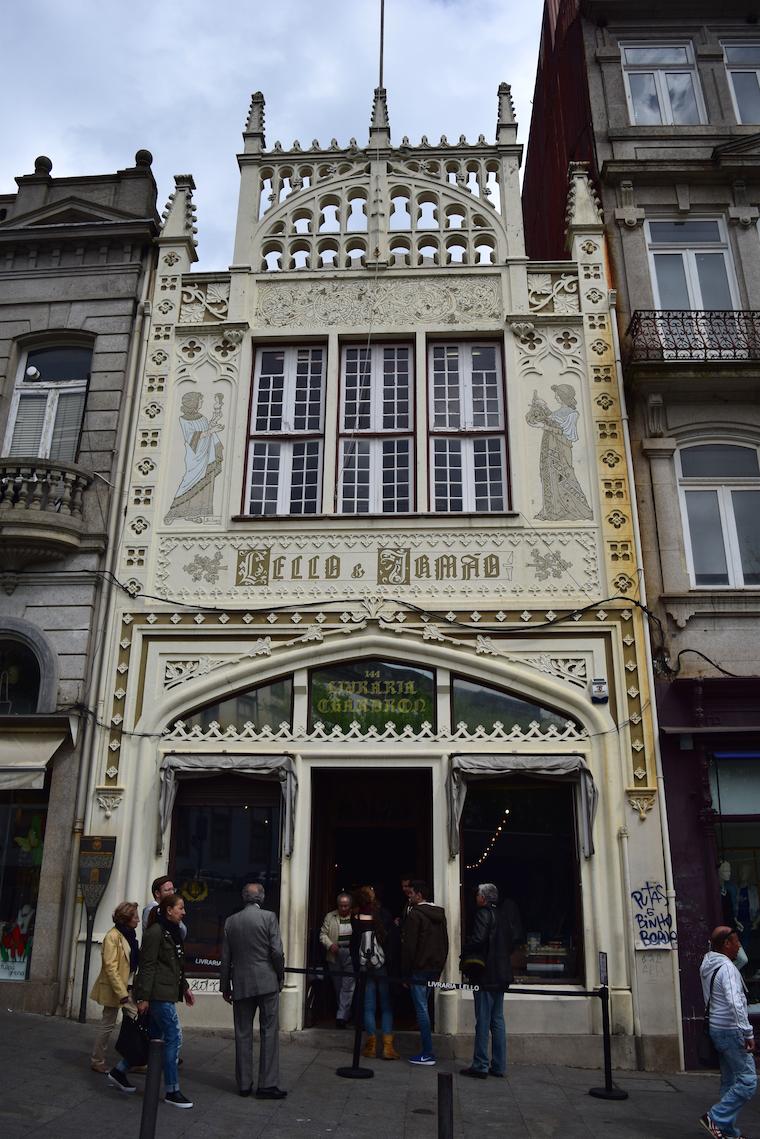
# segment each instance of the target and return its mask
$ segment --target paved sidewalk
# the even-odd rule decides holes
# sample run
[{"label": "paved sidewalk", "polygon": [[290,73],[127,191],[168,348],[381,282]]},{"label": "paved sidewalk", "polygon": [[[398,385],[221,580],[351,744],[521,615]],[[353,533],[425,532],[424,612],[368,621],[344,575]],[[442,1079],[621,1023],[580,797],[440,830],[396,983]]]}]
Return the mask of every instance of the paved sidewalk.
[{"label": "paved sidewalk", "polygon": [[[193,1110],[181,1111],[159,1104],[158,1139],[235,1137],[279,1139],[324,1136],[351,1139],[435,1139],[437,1133],[437,1070],[457,1072],[462,1062],[445,1059],[435,1068],[414,1068],[405,1062],[361,1061],[375,1070],[375,1079],[356,1081],[336,1077],[335,1068],[351,1061],[347,1053],[308,1042],[282,1044],[282,1085],[290,1092],[286,1100],[276,1103],[239,1098],[234,1083],[234,1043],[231,1035],[186,1030],[183,1050],[182,1091],[196,1102]],[[664,1075],[620,1073],[615,1082],[630,1093],[627,1101],[610,1103],[590,1098],[588,1088],[602,1083],[601,1073],[560,1067],[513,1065],[506,1080],[475,1081],[454,1075],[454,1133],[457,1139],[545,1139],[556,1136],[566,1139],[682,1139],[705,1134],[696,1121],[717,1094],[718,1079],[711,1074]],[[133,1077],[139,1093],[128,1097],[110,1087],[105,1078],[90,1071],[88,1057],[94,1026],[58,1019],[0,1011],[0,1136],[5,1139],[33,1136],[48,1139],[79,1139],[88,1133],[138,1139],[144,1077]],[[760,1097],[742,1115],[743,1133],[760,1138]],[[409,1055],[417,1038],[410,1036],[400,1049]],[[354,1035],[342,1034],[348,1050]]]}]

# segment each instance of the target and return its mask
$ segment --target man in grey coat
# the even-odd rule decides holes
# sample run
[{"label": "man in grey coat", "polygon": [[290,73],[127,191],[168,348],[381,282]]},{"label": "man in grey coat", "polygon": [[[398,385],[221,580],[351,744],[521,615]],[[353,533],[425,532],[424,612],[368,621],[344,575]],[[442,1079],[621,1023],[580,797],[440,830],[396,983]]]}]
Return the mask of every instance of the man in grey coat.
[{"label": "man in grey coat", "polygon": [[258,882],[244,885],[242,895],[245,909],[227,919],[224,929],[220,982],[221,991],[225,1000],[233,1005],[236,1051],[236,1078],[240,1096],[251,1095],[253,1076],[253,1018],[258,1007],[260,1028],[259,1078],[256,1096],[262,1099],[283,1099],[288,1093],[279,1088],[279,1031],[278,1018],[279,996],[284,977],[284,954],[276,914],[260,909],[266,894]]}]

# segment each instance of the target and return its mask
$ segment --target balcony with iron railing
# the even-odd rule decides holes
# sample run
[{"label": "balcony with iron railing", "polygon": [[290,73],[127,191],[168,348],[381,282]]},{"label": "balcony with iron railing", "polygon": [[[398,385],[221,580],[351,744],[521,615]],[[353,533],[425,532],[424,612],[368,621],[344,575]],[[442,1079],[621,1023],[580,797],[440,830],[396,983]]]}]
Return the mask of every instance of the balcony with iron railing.
[{"label": "balcony with iron railing", "polygon": [[646,365],[654,363],[712,364],[721,363],[740,365],[760,361],[760,311],[713,310],[696,311],[682,310],[636,310],[627,330],[627,364],[632,365]]},{"label": "balcony with iron railing", "polygon": [[30,457],[0,457],[0,571],[13,574],[31,562],[60,559],[78,550],[86,530],[83,514],[83,497],[95,476],[79,467],[53,460]]}]

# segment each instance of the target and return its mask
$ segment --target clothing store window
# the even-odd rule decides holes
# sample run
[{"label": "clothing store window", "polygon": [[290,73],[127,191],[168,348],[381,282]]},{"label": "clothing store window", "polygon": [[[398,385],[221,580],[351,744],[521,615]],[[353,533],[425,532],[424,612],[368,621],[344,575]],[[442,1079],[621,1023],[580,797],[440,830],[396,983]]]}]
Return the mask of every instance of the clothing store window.
[{"label": "clothing store window", "polygon": [[432,472],[431,503],[435,512],[499,512],[508,509],[507,448],[504,385],[500,350],[495,344],[435,343],[429,349],[429,378],[430,467]]},{"label": "clothing store window", "polygon": [[279,782],[234,776],[219,776],[206,779],[180,781],[173,819],[169,873],[185,902],[188,933],[185,948],[188,973],[196,977],[218,978],[221,956],[223,928],[226,918],[242,908],[241,891],[247,882],[261,882],[266,892],[265,909],[279,910],[281,792]]},{"label": "clothing store window", "polygon": [[223,730],[229,727],[243,728],[249,721],[258,732],[265,727],[275,730],[284,723],[290,726],[292,722],[293,683],[290,675],[269,683],[248,688],[223,699],[179,717],[187,730],[198,726],[205,732],[214,721]]},{"label": "clothing store window", "polygon": [[17,640],[11,638],[0,640],[0,715],[27,715],[37,713],[41,678],[39,662],[35,654],[28,646]]},{"label": "clothing store window", "polygon": [[740,124],[760,124],[760,43],[723,44],[726,68],[737,120]]},{"label": "clothing store window", "polygon": [[325,350],[321,347],[264,347],[257,353],[249,433],[247,491],[244,513],[256,516],[317,514],[321,509],[321,489],[323,457]]},{"label": "clothing store window", "polygon": [[435,730],[435,674],[432,670],[375,659],[364,659],[312,671],[310,677],[310,727],[320,721],[326,728],[339,727],[346,732],[355,721],[363,732],[372,727],[382,731],[389,722],[399,731],[408,726],[418,733],[426,722]]},{"label": "clothing store window", "polygon": [[706,588],[743,588],[760,586],[760,460],[758,448],[721,443],[682,447],[679,452],[679,481],[686,526],[687,550],[691,575],[695,586]]},{"label": "clothing store window", "polygon": [[726,923],[737,927],[742,947],[749,961],[740,969],[749,989],[750,1011],[760,1012],[760,751],[717,751],[712,757],[710,767],[711,804],[717,813],[716,826],[722,913],[722,918]]},{"label": "clothing store window", "polygon": [[77,346],[57,346],[29,350],[22,359],[16,385],[12,396],[4,449],[5,454],[11,456],[47,458],[64,462],[74,462],[78,451],[92,354],[89,349]]},{"label": "clothing store window", "polygon": [[492,732],[497,722],[507,731],[516,726],[527,731],[534,721],[544,730],[551,725],[563,730],[569,722],[578,725],[567,716],[499,689],[462,678],[452,678],[452,722],[455,727],[463,722],[471,733],[481,726]]},{"label": "clothing store window", "polygon": [[409,512],[413,507],[412,484],[412,459],[414,451],[412,381],[412,351],[409,345],[378,344],[373,346],[345,346],[343,351],[338,469],[338,512],[348,514]]},{"label": "clothing store window", "polygon": [[474,920],[474,890],[481,882],[493,882],[499,890],[501,902],[507,901],[518,944],[512,959],[516,978],[521,982],[580,982],[584,974],[579,860],[575,820],[575,783],[561,781],[513,777],[469,781],[460,830],[460,854],[463,876],[464,936]]},{"label": "clothing store window", "polygon": [[692,45],[688,43],[621,45],[623,71],[631,123],[638,125],[652,125],[669,124],[684,125],[697,124],[706,120],[695,64]]},{"label": "clothing store window", "polygon": [[47,807],[44,802],[35,802],[36,794],[28,792],[9,792],[0,803],[0,980],[22,981],[27,978],[32,954],[36,910],[44,841]]}]

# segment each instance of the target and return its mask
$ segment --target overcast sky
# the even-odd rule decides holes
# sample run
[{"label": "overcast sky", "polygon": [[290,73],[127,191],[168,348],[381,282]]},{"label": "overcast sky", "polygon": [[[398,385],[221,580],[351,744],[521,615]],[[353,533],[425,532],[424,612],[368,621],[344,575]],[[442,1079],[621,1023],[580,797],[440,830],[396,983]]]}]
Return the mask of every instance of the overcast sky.
[{"label": "overcast sky", "polygon": [[[373,90],[378,80],[379,0],[148,0],[17,0],[6,7],[3,32],[2,104],[4,111],[0,135],[0,194],[14,191],[14,176],[32,172],[36,155],[47,154],[53,161],[53,176],[102,173],[132,165],[137,148],[152,151],[161,209],[173,187],[174,173],[193,173],[197,187],[200,268],[225,269],[231,261],[238,183],[236,160],[252,91],[260,89],[266,97],[266,146],[298,138],[302,146],[336,137],[342,146],[354,135],[361,146],[367,142]],[[494,137],[499,81],[511,82],[523,143],[527,142],[543,0],[386,0],[385,71],[393,143],[398,144],[405,133],[414,144],[425,133],[433,143],[445,132],[449,139]]]}]

